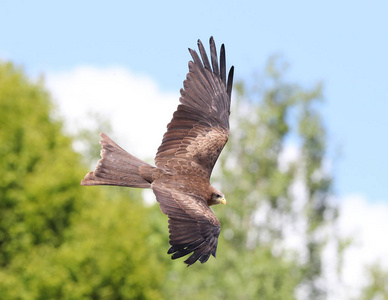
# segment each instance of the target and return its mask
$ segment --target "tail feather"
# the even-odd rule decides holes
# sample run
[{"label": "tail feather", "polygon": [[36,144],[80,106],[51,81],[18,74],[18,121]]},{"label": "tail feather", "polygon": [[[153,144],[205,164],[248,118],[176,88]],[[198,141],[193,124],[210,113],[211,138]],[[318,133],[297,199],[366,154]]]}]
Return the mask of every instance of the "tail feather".
[{"label": "tail feather", "polygon": [[100,133],[101,138],[100,143],[102,147],[101,154],[101,158],[98,162],[94,172],[89,172],[81,182],[81,185],[85,186],[98,185],[106,185],[121,186],[143,188],[150,188],[152,180],[151,178],[145,178],[140,175],[139,168],[145,169],[149,169],[151,175],[151,171],[154,167],[130,154],[124,150],[109,138],[105,133]]}]

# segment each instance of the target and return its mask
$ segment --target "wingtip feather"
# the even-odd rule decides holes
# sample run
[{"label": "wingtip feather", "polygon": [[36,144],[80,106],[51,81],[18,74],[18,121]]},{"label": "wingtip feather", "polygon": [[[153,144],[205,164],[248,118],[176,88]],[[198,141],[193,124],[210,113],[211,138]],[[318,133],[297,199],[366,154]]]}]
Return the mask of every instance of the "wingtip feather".
[{"label": "wingtip feather", "polygon": [[234,69],[234,67],[233,65],[230,69],[228,76],[227,89],[227,93],[229,97],[230,98],[231,98],[231,94],[233,86]]}]

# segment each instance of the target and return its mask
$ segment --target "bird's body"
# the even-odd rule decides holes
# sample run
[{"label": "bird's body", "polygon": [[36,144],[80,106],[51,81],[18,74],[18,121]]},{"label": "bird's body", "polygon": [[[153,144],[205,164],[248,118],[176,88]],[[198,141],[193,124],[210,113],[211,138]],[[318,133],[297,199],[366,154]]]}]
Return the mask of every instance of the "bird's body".
[{"label": "bird's body", "polygon": [[108,185],[144,188],[151,188],[155,194],[163,213],[169,216],[170,248],[167,254],[172,254],[173,259],[192,253],[185,263],[190,265],[198,260],[202,263],[206,262],[211,255],[215,256],[220,228],[220,223],[209,206],[221,203],[226,204],[224,195],[210,184],[210,178],[213,167],[228,139],[229,127],[230,101],[233,77],[233,66],[226,81],[225,50],[222,44],[219,69],[214,41],[212,37],[210,41],[211,55],[211,66],[202,43],[198,41],[202,61],[194,50],[189,49],[194,61],[189,61],[189,72],[181,90],[180,104],[174,114],[155,157],[155,167],[133,156],[121,148],[105,134],[101,132],[101,158],[94,172],[88,173],[82,181],[81,185]]}]

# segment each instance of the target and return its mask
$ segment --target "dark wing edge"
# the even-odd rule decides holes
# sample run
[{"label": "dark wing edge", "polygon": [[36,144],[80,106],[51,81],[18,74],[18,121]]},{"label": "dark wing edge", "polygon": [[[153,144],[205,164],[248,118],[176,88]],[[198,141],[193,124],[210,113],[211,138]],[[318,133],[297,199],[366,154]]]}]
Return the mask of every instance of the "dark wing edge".
[{"label": "dark wing edge", "polygon": [[234,71],[234,67],[232,66],[226,78],[226,57],[224,43],[221,47],[220,60],[218,65],[216,46],[212,36],[209,41],[210,45],[210,51],[211,65],[201,40],[197,41],[200,57],[195,50],[188,48],[193,60],[189,62],[189,72],[184,83],[184,87],[181,91],[181,96],[180,101],[182,105],[190,107],[195,110],[194,113],[208,117],[216,117],[225,128],[229,129],[229,120],[231,99]]},{"label": "dark wing edge", "polygon": [[[234,66],[231,67],[228,74],[227,83],[226,80],[226,59],[225,48],[224,44],[221,45],[220,64],[221,68],[220,73],[221,79],[224,84],[226,87],[227,93],[230,99],[231,99],[231,95],[233,83],[234,71]],[[212,44],[212,39],[213,41],[213,45],[214,43],[213,37],[210,38]]]},{"label": "dark wing edge", "polygon": [[189,266],[193,264],[197,261],[204,263],[209,259],[210,255],[216,257],[216,253],[218,241],[218,237],[220,233],[220,223],[206,203],[204,199],[175,190],[166,189],[157,184],[153,184],[153,190],[160,205],[161,211],[169,217],[169,242],[171,246],[166,254],[172,254],[171,259],[176,259],[191,254],[184,262]]},{"label": "dark wing edge", "polygon": [[[169,167],[175,165],[174,159],[178,151],[182,154],[186,150],[181,148],[185,145],[190,145],[192,140],[197,140],[193,134],[199,132],[198,127],[207,128],[207,132],[214,130],[218,132],[223,131],[227,137],[222,139],[226,144],[229,131],[229,122],[231,95],[233,80],[234,69],[232,66],[229,72],[228,78],[226,78],[226,69],[225,48],[223,44],[221,47],[221,54],[219,63],[218,63],[215,43],[213,37],[210,38],[210,62],[202,43],[199,39],[198,46],[201,59],[195,50],[189,49],[191,55],[194,60],[189,62],[189,72],[184,83],[184,87],[181,91],[180,104],[175,112],[171,121],[167,126],[167,132],[164,134],[162,143],[158,149],[155,159],[156,166],[163,169],[167,169],[167,162],[169,162]],[[218,157],[224,145],[218,149],[219,153],[216,156]],[[206,173],[210,175],[213,166]],[[190,160],[190,154],[186,155]],[[180,159],[183,158],[181,154]]]}]

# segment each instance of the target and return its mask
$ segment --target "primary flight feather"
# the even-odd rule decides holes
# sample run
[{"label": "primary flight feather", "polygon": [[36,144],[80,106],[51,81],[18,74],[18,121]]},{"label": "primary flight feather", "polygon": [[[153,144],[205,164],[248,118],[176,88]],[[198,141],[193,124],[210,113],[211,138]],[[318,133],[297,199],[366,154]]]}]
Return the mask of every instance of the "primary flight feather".
[{"label": "primary flight feather", "polygon": [[210,37],[210,61],[200,40],[198,40],[199,56],[196,51],[188,49],[194,61],[189,61],[189,72],[181,90],[180,104],[174,114],[155,157],[155,167],[133,156],[121,148],[105,134],[101,133],[101,157],[94,172],[88,173],[82,181],[81,185],[89,186],[94,185],[110,185],[152,189],[163,213],[169,217],[170,248],[167,253],[172,255],[172,260],[191,254],[184,262],[190,266],[198,260],[202,263],[206,262],[211,255],[216,256],[216,252],[220,227],[220,223],[210,208],[213,204],[226,203],[224,195],[210,184],[211,173],[218,158],[228,139],[229,129],[229,120],[234,67],[232,66],[226,77],[225,45],[221,46],[219,63],[214,40]]}]

